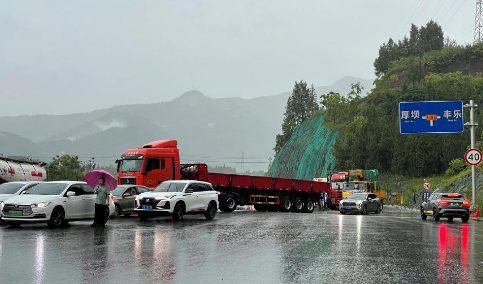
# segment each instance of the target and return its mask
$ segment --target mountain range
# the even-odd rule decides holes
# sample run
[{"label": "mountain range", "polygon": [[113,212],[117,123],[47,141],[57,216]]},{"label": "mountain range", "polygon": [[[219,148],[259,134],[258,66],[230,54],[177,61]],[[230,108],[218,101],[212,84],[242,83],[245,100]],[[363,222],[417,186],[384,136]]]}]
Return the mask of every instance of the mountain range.
[{"label": "mountain range", "polygon": [[[0,117],[0,154],[12,156],[28,156],[49,162],[53,156],[64,153],[77,155],[85,159],[94,157],[100,165],[109,165],[126,150],[138,147],[150,141],[164,139],[178,139],[182,162],[204,162],[215,165],[231,165],[241,168],[257,170],[267,168],[269,157],[273,156],[273,148],[276,134],[280,133],[286,103],[291,92],[249,99],[237,98],[223,98],[217,99],[209,98],[198,91],[192,90],[169,102],[146,104],[123,105],[87,113],[80,113],[65,115],[38,115],[8,116]],[[350,90],[350,84],[360,82],[367,92],[372,86],[372,81],[351,77],[345,77],[330,86],[316,87],[318,96],[332,91],[347,94]]]}]

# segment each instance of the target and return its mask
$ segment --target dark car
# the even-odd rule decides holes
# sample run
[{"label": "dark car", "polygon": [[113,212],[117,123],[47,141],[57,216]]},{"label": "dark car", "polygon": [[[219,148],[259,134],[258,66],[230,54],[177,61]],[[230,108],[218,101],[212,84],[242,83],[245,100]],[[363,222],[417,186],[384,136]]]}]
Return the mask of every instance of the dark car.
[{"label": "dark car", "polygon": [[150,189],[144,186],[134,185],[118,185],[116,189],[111,192],[112,196],[114,197],[115,211],[111,217],[115,218],[121,215],[128,216],[134,212],[135,206],[135,200],[138,195],[142,193],[148,192],[152,191]]},{"label": "dark car", "polygon": [[451,222],[454,217],[461,218],[463,222],[468,222],[469,216],[470,201],[465,199],[464,196],[458,193],[433,193],[427,201],[422,203],[420,210],[421,210],[421,219],[426,220],[429,215],[433,217],[434,221],[439,221],[442,217],[447,219]]},{"label": "dark car", "polygon": [[364,215],[369,212],[373,212],[379,214],[382,210],[382,203],[380,199],[375,194],[371,193],[354,193],[345,199],[341,200],[339,206],[339,210],[341,214],[345,214],[349,212],[360,213]]}]

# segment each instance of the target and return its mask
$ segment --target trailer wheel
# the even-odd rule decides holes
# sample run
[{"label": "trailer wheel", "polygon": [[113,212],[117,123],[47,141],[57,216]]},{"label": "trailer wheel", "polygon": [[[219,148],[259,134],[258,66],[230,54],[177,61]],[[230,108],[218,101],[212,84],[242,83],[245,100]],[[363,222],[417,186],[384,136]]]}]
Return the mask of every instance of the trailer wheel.
[{"label": "trailer wheel", "polygon": [[292,208],[293,204],[292,200],[289,196],[285,196],[287,197],[284,197],[280,205],[280,212],[290,212],[290,211]]},{"label": "trailer wheel", "polygon": [[304,204],[303,200],[299,197],[297,197],[295,198],[293,204],[294,202],[293,208],[293,212],[302,212],[304,208]]},{"label": "trailer wheel", "polygon": [[266,206],[262,204],[255,204],[254,207],[256,211],[260,211],[263,212],[267,211],[267,206]]},{"label": "trailer wheel", "polygon": [[310,198],[308,198],[305,203],[304,209],[303,212],[308,213],[313,213],[315,208],[315,206],[313,200]]},{"label": "trailer wheel", "polygon": [[237,203],[236,199],[234,195],[229,194],[223,199],[220,205],[220,210],[224,212],[232,212],[236,209],[237,205]]}]

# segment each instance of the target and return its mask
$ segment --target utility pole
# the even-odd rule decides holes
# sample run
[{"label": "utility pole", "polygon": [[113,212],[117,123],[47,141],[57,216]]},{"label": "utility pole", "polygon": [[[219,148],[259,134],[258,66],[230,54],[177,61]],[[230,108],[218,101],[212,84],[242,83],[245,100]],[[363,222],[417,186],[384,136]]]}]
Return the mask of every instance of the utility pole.
[{"label": "utility pole", "polygon": [[239,154],[241,154],[241,171],[244,172],[244,168],[245,158],[246,153],[243,151]]},{"label": "utility pole", "polygon": [[[469,108],[470,110],[470,121],[464,124],[470,127],[471,143],[470,147],[473,149],[475,148],[475,128],[476,128],[478,124],[474,119],[474,111],[477,106],[474,102],[474,100],[470,100],[469,104],[464,105],[465,108]],[[472,165],[471,167],[472,177],[472,197],[471,204],[472,208],[474,208],[476,199],[475,197],[476,191],[476,166]],[[480,0],[477,2],[481,2]]]},{"label": "utility pole", "polygon": [[474,45],[483,41],[483,0],[477,0],[476,7],[475,21],[474,38]]}]

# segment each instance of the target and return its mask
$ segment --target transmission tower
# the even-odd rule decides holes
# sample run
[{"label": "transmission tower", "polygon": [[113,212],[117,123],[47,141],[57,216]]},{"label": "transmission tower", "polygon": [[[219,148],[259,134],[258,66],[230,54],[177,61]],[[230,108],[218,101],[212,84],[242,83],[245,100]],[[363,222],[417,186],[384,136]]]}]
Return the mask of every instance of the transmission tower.
[{"label": "transmission tower", "polygon": [[474,38],[474,42],[475,44],[479,43],[483,41],[483,0],[477,0],[476,7],[475,23]]},{"label": "transmission tower", "polygon": [[245,157],[246,153],[242,151],[240,154],[241,154],[241,171],[244,172]]}]

